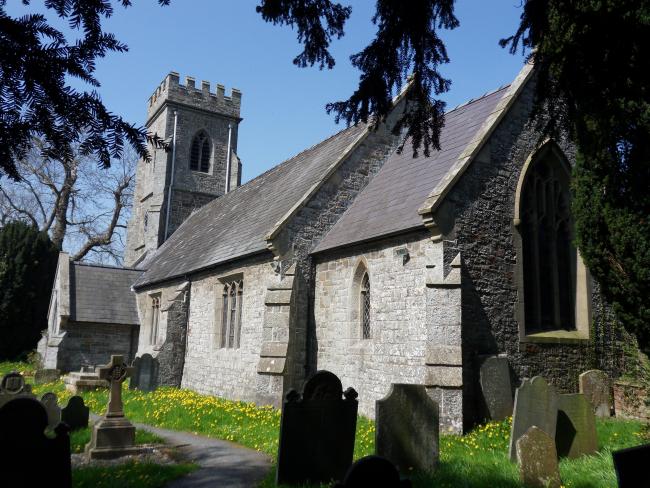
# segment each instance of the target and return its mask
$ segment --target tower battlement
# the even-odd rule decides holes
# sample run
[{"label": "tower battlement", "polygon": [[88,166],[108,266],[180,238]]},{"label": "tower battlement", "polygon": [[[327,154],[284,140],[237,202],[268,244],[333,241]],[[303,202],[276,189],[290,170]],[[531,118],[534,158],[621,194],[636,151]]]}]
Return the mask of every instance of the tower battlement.
[{"label": "tower battlement", "polygon": [[230,96],[225,95],[225,85],[217,84],[214,92],[210,91],[211,85],[209,81],[201,81],[201,86],[197,89],[195,78],[189,76],[185,76],[185,84],[180,84],[180,75],[176,72],[170,72],[156,89],[148,101],[148,120],[152,117],[165,102],[177,103],[212,112],[216,112],[226,116],[239,119],[242,92],[235,88],[232,88]]}]

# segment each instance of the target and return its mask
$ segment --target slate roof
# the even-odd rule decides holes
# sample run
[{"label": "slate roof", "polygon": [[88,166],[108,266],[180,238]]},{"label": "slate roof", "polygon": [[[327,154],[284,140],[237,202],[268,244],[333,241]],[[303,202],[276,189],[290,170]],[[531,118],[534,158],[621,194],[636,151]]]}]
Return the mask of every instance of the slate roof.
[{"label": "slate roof", "polygon": [[346,129],[293,157],[225,195],[210,202],[189,217],[156,252],[148,262],[148,268],[134,285],[138,287],[177,277],[238,258],[262,252],[267,249],[265,237],[274,227],[301,199],[309,190],[326,176],[331,166],[344,154],[345,150],[366,133],[366,125],[361,124]]},{"label": "slate roof", "polygon": [[131,286],[142,273],[140,270],[70,262],[70,320],[80,322],[127,324],[139,324],[137,312],[135,295],[131,290]]},{"label": "slate roof", "polygon": [[440,145],[441,149],[427,157],[420,153],[419,157],[412,158],[412,147],[407,142],[401,154],[394,153],[314,250],[313,254],[324,251],[418,228],[423,228],[423,223],[418,210],[430,193],[438,184],[452,167],[463,151],[497,106],[509,86],[505,86],[497,90],[449,111],[445,116],[445,125],[441,134]]}]

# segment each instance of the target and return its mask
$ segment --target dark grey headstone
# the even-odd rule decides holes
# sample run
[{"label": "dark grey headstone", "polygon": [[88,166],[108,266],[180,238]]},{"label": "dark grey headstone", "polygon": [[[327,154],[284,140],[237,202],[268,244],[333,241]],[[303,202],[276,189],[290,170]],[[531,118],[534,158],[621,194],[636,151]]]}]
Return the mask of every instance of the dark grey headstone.
[{"label": "dark grey headstone", "polygon": [[51,392],[46,392],[41,398],[41,402],[45,408],[47,413],[48,419],[48,428],[53,429],[58,425],[61,420],[61,408],[59,407],[56,394]]},{"label": "dark grey headstone", "polygon": [[365,488],[370,487],[393,488],[410,488],[411,484],[410,480],[401,480],[397,468],[388,460],[379,456],[367,456],[356,461],[349,469],[345,476],[343,482],[335,484],[333,488]]},{"label": "dark grey headstone", "polygon": [[58,380],[61,374],[60,370],[56,369],[40,369],[35,372],[34,379],[34,384],[40,384],[53,382]]},{"label": "dark grey headstone", "polygon": [[500,421],[512,415],[513,409],[513,400],[512,389],[508,359],[504,357],[489,357],[484,360],[480,369],[480,384],[486,410],[486,418],[490,420]]},{"label": "dark grey headstone", "polygon": [[148,392],[156,389],[158,385],[158,360],[149,354],[143,354],[142,356],[135,359],[133,363],[134,372],[130,380],[129,388]]},{"label": "dark grey headstone", "polygon": [[14,371],[4,375],[0,383],[0,392],[8,394],[18,394],[24,391],[25,385],[25,381],[23,377],[20,373]]},{"label": "dark grey headstone", "polygon": [[72,431],[88,427],[89,415],[89,407],[85,406],[83,398],[79,396],[73,396],[68,401],[67,405],[61,411],[61,421],[67,424]]},{"label": "dark grey headstone", "polygon": [[276,482],[290,484],[321,483],[342,479],[352,462],[354,446],[358,404],[356,392],[350,387],[343,394],[341,383],[337,376],[327,371],[318,371],[305,383],[302,396],[294,390],[289,391],[283,404],[278,452],[278,462]]},{"label": "dark grey headstone", "polygon": [[54,437],[50,438],[44,434],[48,421],[47,412],[41,403],[34,398],[16,397],[0,407],[0,462],[3,467],[4,476],[20,474],[20,486],[42,486],[71,487],[70,441],[67,427],[60,423],[54,430]]},{"label": "dark grey headstone", "polygon": [[557,411],[558,396],[553,388],[542,376],[537,376],[529,380],[524,380],[521,385],[516,391],[509,449],[509,456],[512,461],[517,462],[516,442],[530,427],[537,426],[553,439],[556,431]]},{"label": "dark grey headstone", "polygon": [[597,450],[597,437],[594,414],[591,405],[583,394],[565,394],[559,395],[556,433],[555,438],[558,455],[562,457],[576,458],[586,454],[594,454]]},{"label": "dark grey headstone", "polygon": [[643,486],[648,480],[648,467],[650,464],[650,444],[647,444],[612,452],[612,456],[618,482],[618,488],[637,488]]},{"label": "dark grey headstone", "polygon": [[533,426],[526,431],[516,442],[517,455],[519,464],[520,478],[524,486],[531,488],[560,488],[561,482],[558,465],[557,454],[554,440],[543,431],[535,426]]},{"label": "dark grey headstone", "polygon": [[584,394],[587,399],[591,404],[596,416],[601,417],[609,417],[611,414],[611,382],[607,374],[600,370],[590,370],[583,373],[579,377],[579,383],[580,393]]},{"label": "dark grey headstone", "polygon": [[399,384],[392,384],[388,395],[383,399],[376,401],[376,420],[375,447],[377,455],[385,458],[396,466],[398,470],[405,473],[412,470],[433,472],[437,466],[439,450],[439,407],[428,395],[425,387],[421,385]]}]

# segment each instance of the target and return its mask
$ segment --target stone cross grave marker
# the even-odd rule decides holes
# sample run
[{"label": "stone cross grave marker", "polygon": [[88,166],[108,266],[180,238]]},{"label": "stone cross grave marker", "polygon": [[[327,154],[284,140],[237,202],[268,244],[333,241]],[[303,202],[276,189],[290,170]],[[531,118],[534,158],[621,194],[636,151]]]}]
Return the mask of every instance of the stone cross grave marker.
[{"label": "stone cross grave marker", "polygon": [[89,407],[85,406],[83,398],[79,396],[73,396],[68,401],[67,405],[61,411],[61,421],[67,424],[72,431],[88,427],[89,415]]},{"label": "stone cross grave marker", "polygon": [[611,381],[605,372],[598,370],[590,370],[583,373],[579,377],[579,387],[580,393],[584,394],[592,406],[594,410],[595,415],[599,417],[609,417],[611,414]]},{"label": "stone cross grave marker", "polygon": [[122,383],[132,374],[132,368],[128,367],[122,355],[113,355],[110,362],[106,365],[99,368],[99,377],[109,382],[109,401],[105,416],[94,425],[90,441],[86,446],[86,454],[91,459],[109,459],[127,455],[140,453],[140,449],[134,446],[135,438],[135,428],[124,415],[122,397]]},{"label": "stone cross grave marker", "polygon": [[276,484],[299,484],[311,483],[316,484],[342,479],[352,462],[353,455],[358,404],[356,391],[350,387],[343,394],[341,382],[337,376],[327,371],[318,371],[304,384],[302,396],[292,389],[287,393],[283,406],[281,419]]},{"label": "stone cross grave marker", "polygon": [[404,473],[414,470],[433,472],[437,465],[439,450],[439,407],[428,395],[423,385],[403,384],[392,384],[388,395],[383,399],[376,401],[376,416],[375,451],[377,455],[385,458],[396,466],[398,470]]},{"label": "stone cross grave marker", "polygon": [[486,410],[486,417],[491,420],[500,421],[512,415],[513,409],[513,399],[509,365],[507,357],[487,357],[483,362],[480,368],[480,383]]},{"label": "stone cross grave marker", "polygon": [[133,363],[133,375],[131,376],[129,388],[132,389],[138,389],[147,392],[153,391],[157,388],[158,378],[158,360],[149,354],[143,354],[142,356],[135,359]]},{"label": "stone cross grave marker", "polygon": [[509,449],[509,456],[512,461],[517,462],[516,442],[530,427],[537,426],[553,439],[555,438],[557,415],[557,394],[554,388],[541,376],[537,376],[529,380],[524,380],[521,385],[516,391]]},{"label": "stone cross grave marker", "polygon": [[597,452],[597,437],[594,414],[591,405],[583,394],[563,394],[558,396],[558,406],[557,423],[555,439],[558,455],[562,457],[576,458],[586,454],[591,454]]},{"label": "stone cross grave marker", "polygon": [[370,487],[393,488],[411,488],[411,484],[410,480],[401,480],[397,468],[388,460],[379,456],[366,456],[356,461],[348,470],[343,481],[334,485],[334,488],[365,488]]},{"label": "stone cross grave marker", "polygon": [[612,454],[613,461],[616,472],[618,484],[618,488],[637,488],[643,486],[648,480],[648,476],[647,469],[650,462],[650,444],[646,444],[630,448],[614,451]]},{"label": "stone cross grave marker", "polygon": [[528,488],[560,488],[561,482],[558,465],[557,454],[554,440],[542,430],[535,426],[531,426],[517,441],[516,444],[517,456],[519,460],[519,464],[520,478],[524,486]]},{"label": "stone cross grave marker", "polygon": [[48,423],[47,413],[43,405],[35,398],[17,396],[0,407],[0,463],[3,467],[2,486],[13,476],[17,476],[21,483],[12,486],[51,486],[66,488],[71,486],[70,440],[67,427],[63,424],[58,424],[54,431],[53,439],[43,433]]},{"label": "stone cross grave marker", "polygon": [[41,402],[45,408],[47,413],[48,419],[48,428],[53,429],[58,425],[61,420],[61,408],[59,407],[56,394],[51,392],[46,392],[41,398]]}]

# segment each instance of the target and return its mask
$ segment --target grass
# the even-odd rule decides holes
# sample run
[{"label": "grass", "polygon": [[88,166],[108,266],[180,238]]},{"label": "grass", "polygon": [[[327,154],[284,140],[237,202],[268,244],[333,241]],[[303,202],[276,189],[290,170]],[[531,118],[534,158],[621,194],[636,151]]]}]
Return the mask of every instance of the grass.
[{"label": "grass", "polygon": [[188,474],[196,469],[195,465],[187,464],[161,465],[150,463],[129,462],[121,465],[109,467],[86,467],[73,470],[73,487],[78,488],[126,488],[130,487],[147,488],[155,488],[162,487],[171,480]]},{"label": "grass", "polygon": [[[231,441],[266,453],[274,458],[277,452],[280,411],[269,407],[258,407],[251,403],[230,401],[185,390],[163,387],[149,394],[124,388],[123,393],[126,414],[131,420],[176,430],[186,431]],[[441,435],[439,467],[433,475],[413,474],[414,488],[437,487],[480,488],[521,488],[517,466],[509,461],[507,454],[510,431],[510,420],[482,425],[464,436]],[[560,471],[565,488],[608,488],[617,485],[611,457],[611,451],[648,442],[640,422],[612,419],[597,419],[599,450],[597,454],[574,460],[563,459],[560,463]],[[360,416],[358,420],[354,457],[357,459],[374,452],[374,422]],[[107,400],[106,389],[83,394],[86,404],[96,413],[103,413]],[[61,382],[35,386],[35,392],[53,391],[58,392],[62,401],[69,396]],[[274,471],[262,483],[261,488],[274,487]]]},{"label": "grass", "polygon": [[[86,444],[90,441],[91,433],[91,427],[78,430],[71,432],[70,438],[71,450],[72,453],[83,453]],[[142,430],[136,430],[135,439],[136,445],[151,444],[164,444],[164,440],[155,434]]]}]

